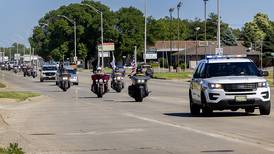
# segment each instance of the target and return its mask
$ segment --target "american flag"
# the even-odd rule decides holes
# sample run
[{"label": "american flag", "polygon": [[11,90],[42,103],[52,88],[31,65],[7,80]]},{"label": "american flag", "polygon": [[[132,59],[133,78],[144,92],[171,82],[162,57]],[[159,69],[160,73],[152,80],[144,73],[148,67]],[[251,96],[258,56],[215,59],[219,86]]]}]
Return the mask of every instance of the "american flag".
[{"label": "american flag", "polygon": [[137,71],[136,70],[136,63],[134,59],[131,63],[132,71],[133,72]]}]

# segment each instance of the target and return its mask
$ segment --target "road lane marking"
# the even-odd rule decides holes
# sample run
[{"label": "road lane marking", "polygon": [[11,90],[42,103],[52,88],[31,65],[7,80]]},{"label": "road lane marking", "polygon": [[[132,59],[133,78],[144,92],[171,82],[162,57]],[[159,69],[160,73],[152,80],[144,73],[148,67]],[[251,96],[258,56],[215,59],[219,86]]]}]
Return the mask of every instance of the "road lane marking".
[{"label": "road lane marking", "polygon": [[162,125],[181,129],[199,134],[205,135],[211,137],[226,140],[232,142],[245,144],[251,146],[255,146],[262,149],[272,152],[274,152],[274,145],[272,144],[264,143],[264,146],[261,141],[256,140],[252,141],[248,138],[242,137],[241,138],[227,134],[221,134],[213,133],[197,129],[186,126],[179,125],[157,120],[132,114],[133,113],[124,113],[124,115],[130,117],[141,120],[145,121]]},{"label": "road lane marking", "polygon": [[64,135],[100,135],[115,134],[126,134],[130,133],[143,132],[144,130],[145,129],[138,128],[135,128],[131,129],[127,129],[114,131],[102,132],[93,131],[87,132],[83,132],[71,133],[67,133]]}]

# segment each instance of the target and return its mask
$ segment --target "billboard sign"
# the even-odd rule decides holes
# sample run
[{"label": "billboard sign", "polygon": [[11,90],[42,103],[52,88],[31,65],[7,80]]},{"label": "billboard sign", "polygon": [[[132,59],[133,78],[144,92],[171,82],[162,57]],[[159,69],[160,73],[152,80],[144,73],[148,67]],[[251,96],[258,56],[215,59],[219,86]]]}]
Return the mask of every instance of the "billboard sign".
[{"label": "billboard sign", "polygon": [[[114,43],[104,43],[103,46],[103,50],[106,51],[114,51],[115,50],[115,46]],[[102,51],[102,44],[99,44],[97,47],[99,52]]]},{"label": "billboard sign", "polygon": [[14,54],[14,59],[16,60],[20,60],[20,54]]},{"label": "billboard sign", "polygon": [[[110,52],[103,52],[103,56],[106,57],[110,57]],[[102,52],[100,52],[98,53],[99,57],[102,57]]]}]

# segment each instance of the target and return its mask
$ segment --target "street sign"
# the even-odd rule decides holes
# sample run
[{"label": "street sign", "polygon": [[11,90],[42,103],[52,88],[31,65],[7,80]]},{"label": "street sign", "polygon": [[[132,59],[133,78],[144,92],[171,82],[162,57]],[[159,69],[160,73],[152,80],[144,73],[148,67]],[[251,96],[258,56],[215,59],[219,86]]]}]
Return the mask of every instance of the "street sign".
[{"label": "street sign", "polygon": [[[115,46],[114,43],[104,43],[103,48],[104,51],[114,51],[115,50]],[[99,52],[103,51],[102,50],[102,44],[99,44],[97,47]]]},{"label": "street sign", "polygon": [[144,59],[157,59],[157,53],[148,53],[143,55],[144,57]]},{"label": "street sign", "polygon": [[223,55],[223,48],[216,48],[215,51],[216,55]]},{"label": "street sign", "polygon": [[4,56],[4,62],[8,62],[9,58],[8,56]]},{"label": "street sign", "polygon": [[16,60],[20,60],[20,54],[14,54],[14,59]]},{"label": "street sign", "polygon": [[23,61],[26,62],[30,62],[31,60],[31,56],[29,55],[24,55],[23,57]]},{"label": "street sign", "polygon": [[199,47],[207,47],[209,45],[208,41],[199,41]]},{"label": "street sign", "polygon": [[78,61],[77,60],[77,56],[74,56],[74,62]]},{"label": "street sign", "polygon": [[[106,57],[110,57],[110,52],[103,52],[103,56]],[[102,58],[102,53],[101,52],[98,53],[100,58],[101,56]]]}]

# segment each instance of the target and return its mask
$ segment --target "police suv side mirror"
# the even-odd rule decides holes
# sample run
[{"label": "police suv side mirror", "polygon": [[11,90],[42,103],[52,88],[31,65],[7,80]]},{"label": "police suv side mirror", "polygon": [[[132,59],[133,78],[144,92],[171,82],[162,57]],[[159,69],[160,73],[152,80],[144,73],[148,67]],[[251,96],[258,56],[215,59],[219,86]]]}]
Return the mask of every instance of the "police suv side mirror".
[{"label": "police suv side mirror", "polygon": [[263,71],[261,70],[260,72],[261,76],[269,76],[269,72],[267,71]]}]

